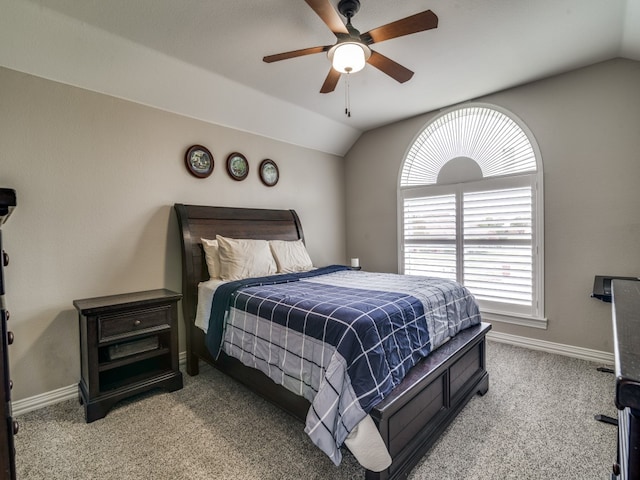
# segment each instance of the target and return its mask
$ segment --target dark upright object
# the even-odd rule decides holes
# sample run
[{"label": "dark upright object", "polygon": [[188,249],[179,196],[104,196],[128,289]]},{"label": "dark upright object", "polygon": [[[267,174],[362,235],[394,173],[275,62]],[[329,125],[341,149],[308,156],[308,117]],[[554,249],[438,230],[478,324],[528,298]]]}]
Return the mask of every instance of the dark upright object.
[{"label": "dark upright object", "polygon": [[[485,394],[489,386],[485,360],[485,336],[492,326],[483,323],[461,332],[411,369],[406,378],[381,402],[370,413],[393,460],[392,466],[382,472],[366,471],[366,480],[404,479],[475,393]],[[191,375],[198,375],[198,361],[201,359],[215,366],[287,412],[304,421],[310,405],[308,401],[275,383],[260,371],[246,366],[223,352],[215,361],[205,346],[203,331],[195,326],[198,282],[210,279],[200,238],[215,239],[216,234],[234,238],[293,240],[304,239],[300,220],[294,210],[273,210],[199,206],[175,204],[181,234],[183,275],[183,301],[187,354],[187,372]]]},{"label": "dark upright object", "polygon": [[600,275],[596,275],[594,279],[593,291],[592,292],[591,297],[610,303],[612,300],[612,280],[631,280],[636,281],[640,280],[639,278],[635,277],[607,276]]},{"label": "dark upright object", "polygon": [[86,421],[90,422],[104,417],[114,404],[127,397],[155,388],[165,388],[171,392],[183,387],[182,375],[178,365],[178,346],[177,303],[182,295],[165,289],[79,300],[73,302],[79,313],[79,321],[81,356],[81,380],[79,384],[79,396],[85,410]]},{"label": "dark upright object", "polygon": [[640,282],[613,279],[613,326],[616,385],[615,402],[618,409],[619,428],[618,437],[618,462],[614,465],[612,479],[627,480],[640,479]]},{"label": "dark upright object", "polygon": [[[598,299],[604,302],[611,303],[612,299],[612,281],[616,279],[619,280],[631,280],[638,281],[637,277],[606,276],[602,275],[596,275],[594,279],[594,283],[591,297]],[[618,419],[602,414],[597,414],[593,417],[598,421],[616,426],[618,425]],[[598,367],[596,370],[607,373],[616,373],[611,368],[605,367]]]},{"label": "dark upright object", "polygon": [[[18,430],[18,423],[12,419],[11,400],[11,390],[12,384],[9,371],[8,346],[14,341],[13,333],[8,330],[9,311],[6,309],[4,296],[5,292],[5,282],[3,270],[9,263],[9,257],[2,247],[2,232],[0,229],[0,308],[1,334],[2,338],[0,342],[0,394],[2,398],[0,402],[0,416],[5,424],[1,427],[0,450],[0,476],[1,480],[10,479],[15,479],[15,459],[14,436]],[[15,191],[11,189],[0,188],[0,226],[4,224],[17,204]]]}]

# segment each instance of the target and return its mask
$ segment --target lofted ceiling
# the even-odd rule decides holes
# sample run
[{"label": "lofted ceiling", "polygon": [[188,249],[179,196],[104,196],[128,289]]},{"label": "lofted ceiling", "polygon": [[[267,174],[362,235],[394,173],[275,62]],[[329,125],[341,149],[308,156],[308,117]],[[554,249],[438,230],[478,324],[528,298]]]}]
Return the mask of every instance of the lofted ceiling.
[{"label": "lofted ceiling", "polygon": [[[40,43],[30,47],[28,40],[13,47],[26,50],[20,58],[7,49],[0,48],[0,64],[57,80],[171,110],[182,102],[185,114],[342,156],[363,131],[521,84],[616,57],[640,60],[640,0],[361,0],[362,5],[352,24],[362,32],[428,9],[439,17],[439,28],[375,44],[372,48],[415,72],[412,79],[401,85],[370,65],[350,78],[351,117],[345,116],[345,83],[341,80],[333,94],[318,93],[330,67],[326,54],[320,53],[269,64],[262,62],[262,56],[303,48],[335,43],[335,36],[303,0],[0,0],[16,18],[4,20],[6,29],[24,23],[14,31],[39,38]],[[167,99],[155,101],[146,89],[122,87],[122,91],[109,92],[110,85],[118,84],[126,69],[142,62],[117,60],[119,49],[110,50],[104,45],[124,41],[154,55],[156,60],[145,65],[146,69],[158,68],[158,79],[171,68],[182,71],[206,72],[210,81],[194,84],[177,81],[161,93],[175,96],[171,104]],[[208,90],[220,84],[235,98],[247,97],[247,104],[237,99],[238,111],[224,118],[222,112],[189,112],[190,94],[206,98]],[[73,29],[77,41],[89,45],[89,31],[96,31],[105,52],[83,52],[66,56],[62,47],[39,59],[38,52],[56,48],[45,35],[60,36]],[[78,56],[86,64],[108,62],[113,80],[100,87],[100,80],[83,71]],[[52,55],[68,66],[65,70],[48,62]],[[59,29],[38,27],[38,17],[42,24],[60,23]],[[35,58],[30,64],[24,56]],[[328,0],[335,6],[338,0]]]}]

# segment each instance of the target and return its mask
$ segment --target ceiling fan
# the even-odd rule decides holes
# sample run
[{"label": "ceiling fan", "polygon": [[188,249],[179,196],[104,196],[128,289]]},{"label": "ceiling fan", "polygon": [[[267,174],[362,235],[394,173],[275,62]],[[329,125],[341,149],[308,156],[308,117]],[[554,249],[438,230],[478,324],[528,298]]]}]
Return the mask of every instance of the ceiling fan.
[{"label": "ceiling fan", "polygon": [[335,90],[341,73],[354,73],[364,67],[365,63],[370,64],[402,84],[407,81],[414,75],[412,71],[383,55],[372,50],[369,46],[383,41],[435,28],[438,24],[438,18],[430,9],[371,30],[362,34],[351,25],[351,19],[358,11],[360,7],[360,0],[341,0],[338,4],[338,10],[347,20],[346,25],[328,0],[305,0],[307,3],[337,37],[337,42],[333,45],[320,46],[291,51],[278,54],[265,56],[262,61],[269,63],[316,53],[326,52],[332,62],[332,66],[319,93],[329,93]]}]

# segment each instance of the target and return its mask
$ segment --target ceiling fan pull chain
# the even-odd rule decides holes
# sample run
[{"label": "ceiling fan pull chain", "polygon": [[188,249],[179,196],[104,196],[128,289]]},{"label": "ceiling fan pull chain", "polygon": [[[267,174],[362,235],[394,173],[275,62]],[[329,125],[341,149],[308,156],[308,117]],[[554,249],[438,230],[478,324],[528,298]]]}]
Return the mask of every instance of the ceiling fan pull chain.
[{"label": "ceiling fan pull chain", "polygon": [[349,117],[351,117],[350,104],[350,90],[349,73],[347,72],[345,76],[345,114]]}]

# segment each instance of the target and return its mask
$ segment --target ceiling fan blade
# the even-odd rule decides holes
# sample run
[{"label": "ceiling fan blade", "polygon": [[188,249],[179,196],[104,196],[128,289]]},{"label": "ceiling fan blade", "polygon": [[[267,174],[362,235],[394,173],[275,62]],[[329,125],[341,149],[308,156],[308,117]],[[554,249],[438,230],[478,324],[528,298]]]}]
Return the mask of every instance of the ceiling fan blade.
[{"label": "ceiling fan blade", "polygon": [[348,31],[338,12],[334,9],[329,0],[305,0],[306,2],[323,21],[333,33],[348,33]]},{"label": "ceiling fan blade", "polygon": [[411,79],[414,74],[412,71],[383,55],[372,50],[370,58],[366,62],[393,78],[400,83],[403,83]]},{"label": "ceiling fan blade", "polygon": [[278,61],[307,55],[312,54],[325,52],[329,50],[331,46],[319,46],[317,47],[313,47],[286,52],[278,54],[270,55],[263,57],[263,62],[270,63]]},{"label": "ceiling fan blade", "polygon": [[321,88],[320,93],[330,93],[334,91],[341,76],[340,72],[336,71],[335,69],[331,68]]},{"label": "ceiling fan blade", "polygon": [[365,43],[370,44],[379,42],[431,29],[436,28],[438,24],[438,17],[430,10],[422,12],[371,30],[363,34],[361,38]]}]

